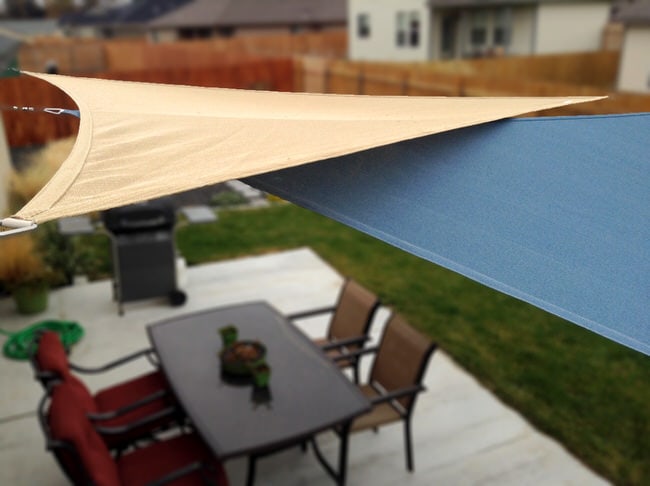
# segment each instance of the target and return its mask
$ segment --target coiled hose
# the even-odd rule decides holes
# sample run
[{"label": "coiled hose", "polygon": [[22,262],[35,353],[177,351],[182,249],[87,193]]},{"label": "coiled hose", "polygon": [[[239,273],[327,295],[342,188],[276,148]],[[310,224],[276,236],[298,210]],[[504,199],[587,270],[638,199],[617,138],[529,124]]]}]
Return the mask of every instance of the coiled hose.
[{"label": "coiled hose", "polygon": [[45,320],[34,324],[22,330],[15,332],[9,332],[0,328],[0,333],[8,337],[3,347],[3,354],[10,359],[21,360],[27,360],[30,356],[30,347],[36,333],[42,330],[50,330],[58,333],[65,348],[68,349],[82,338],[84,333],[83,329],[77,322],[57,320]]}]

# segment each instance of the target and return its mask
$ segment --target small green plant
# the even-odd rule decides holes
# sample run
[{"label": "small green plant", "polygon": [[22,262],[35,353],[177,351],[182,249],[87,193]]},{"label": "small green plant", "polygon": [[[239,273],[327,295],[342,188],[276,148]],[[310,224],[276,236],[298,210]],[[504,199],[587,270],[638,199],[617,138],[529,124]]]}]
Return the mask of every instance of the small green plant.
[{"label": "small green plant", "polygon": [[23,234],[0,239],[0,280],[4,289],[9,291],[13,296],[18,312],[25,314],[33,314],[43,311],[47,306],[47,297],[50,284],[52,280],[52,272],[40,253],[33,237],[29,234]]},{"label": "small green plant", "polygon": [[233,325],[229,325],[218,329],[221,336],[224,348],[231,346],[237,341],[238,333],[238,329]]},{"label": "small green plant", "polygon": [[71,285],[76,274],[77,262],[77,253],[72,239],[60,233],[55,223],[49,222],[42,225],[38,233],[39,237],[39,246],[44,262],[52,269],[52,286]]},{"label": "small green plant", "polygon": [[211,205],[219,207],[229,207],[246,204],[248,202],[245,196],[236,191],[228,190],[226,191],[222,191],[214,195],[211,200]]}]

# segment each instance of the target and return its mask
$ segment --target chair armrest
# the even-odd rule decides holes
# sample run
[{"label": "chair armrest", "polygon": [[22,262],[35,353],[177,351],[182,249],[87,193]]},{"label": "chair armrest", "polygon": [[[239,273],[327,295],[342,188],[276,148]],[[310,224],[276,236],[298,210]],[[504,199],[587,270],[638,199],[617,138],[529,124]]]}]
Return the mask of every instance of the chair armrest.
[{"label": "chair armrest", "polygon": [[319,308],[302,312],[291,314],[284,316],[289,320],[296,320],[311,317],[318,315],[335,312],[337,306],[329,306],[327,307]]},{"label": "chair armrest", "polygon": [[125,434],[131,431],[148,425],[152,423],[165,418],[174,416],[179,411],[174,407],[168,407],[160,411],[153,413],[141,419],[119,426],[105,426],[95,425],[95,430],[102,435],[118,435]]},{"label": "chair armrest", "polygon": [[36,371],[34,374],[34,378],[39,381],[44,382],[42,381],[55,380],[60,380],[61,378],[58,373],[51,371]]},{"label": "chair armrest", "polygon": [[101,413],[87,413],[87,417],[94,421],[108,420],[125,414],[159,399],[163,398],[169,394],[169,390],[159,390],[134,402],[114,410]]},{"label": "chair armrest", "polygon": [[370,339],[368,336],[362,335],[364,336],[358,336],[337,340],[329,342],[320,346],[321,350],[326,351],[352,345],[361,345]]},{"label": "chair armrest", "polygon": [[368,347],[361,349],[350,351],[344,354],[330,358],[335,362],[345,360],[356,359],[364,355],[368,354],[372,354],[377,352],[379,348],[378,346]]},{"label": "chair armrest", "polygon": [[84,367],[71,363],[69,363],[70,368],[75,371],[88,374],[91,374],[104,372],[124,364],[141,357],[147,357],[151,361],[150,355],[155,355],[154,349],[148,348],[133,353],[98,367]]},{"label": "chair armrest", "polygon": [[[162,486],[173,482],[177,480],[186,475],[205,469],[206,467],[203,463],[199,462],[194,462],[173,471],[151,482],[147,483],[147,486]],[[209,481],[205,484],[211,484]]]},{"label": "chair armrest", "polygon": [[416,394],[427,389],[421,385],[415,385],[395,390],[370,399],[372,406],[386,402],[392,401],[403,397]]}]

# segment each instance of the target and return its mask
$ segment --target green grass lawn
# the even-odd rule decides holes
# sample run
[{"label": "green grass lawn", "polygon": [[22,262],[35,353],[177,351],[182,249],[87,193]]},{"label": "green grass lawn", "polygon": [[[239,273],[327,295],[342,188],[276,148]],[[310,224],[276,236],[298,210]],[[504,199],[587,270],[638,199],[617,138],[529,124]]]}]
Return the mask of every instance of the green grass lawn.
[{"label": "green grass lawn", "polygon": [[510,404],[541,430],[556,438],[587,465],[616,484],[650,484],[650,358],[621,346],[527,304],[490,289],[452,272],[418,258],[312,212],[290,205],[278,205],[268,209],[222,212],[217,223],[180,228],[177,234],[178,248],[190,264],[194,264],[303,246],[311,247],[341,273],[355,278],[379,294],[384,303],[400,311],[416,326],[434,338],[447,353],[504,401]]}]

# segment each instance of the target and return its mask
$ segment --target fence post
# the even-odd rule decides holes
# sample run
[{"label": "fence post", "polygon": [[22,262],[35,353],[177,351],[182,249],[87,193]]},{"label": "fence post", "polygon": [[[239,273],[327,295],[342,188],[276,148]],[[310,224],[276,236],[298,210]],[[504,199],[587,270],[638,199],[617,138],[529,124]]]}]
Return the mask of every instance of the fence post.
[{"label": "fence post", "polygon": [[401,94],[405,96],[410,94],[410,74],[407,70],[402,77],[401,90]]},{"label": "fence post", "polygon": [[77,62],[76,49],[75,44],[70,44],[68,48],[70,69],[71,73],[76,74],[78,73]]},{"label": "fence post", "polygon": [[362,66],[359,66],[359,70],[357,76],[357,94],[363,95],[365,90],[365,77],[364,73],[363,68]]},{"label": "fence post", "polygon": [[323,89],[324,93],[330,93],[330,83],[331,73],[330,64],[328,61],[323,72]]}]

